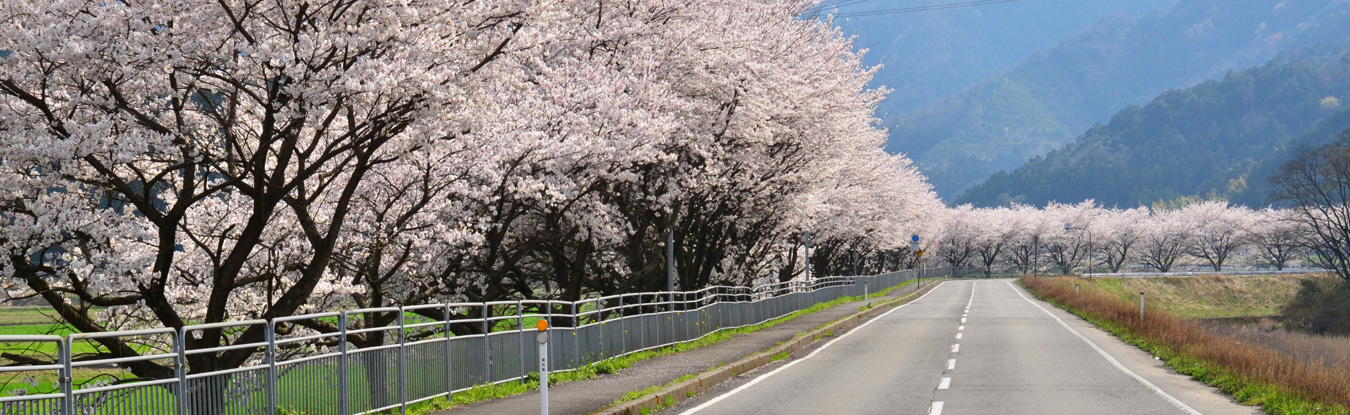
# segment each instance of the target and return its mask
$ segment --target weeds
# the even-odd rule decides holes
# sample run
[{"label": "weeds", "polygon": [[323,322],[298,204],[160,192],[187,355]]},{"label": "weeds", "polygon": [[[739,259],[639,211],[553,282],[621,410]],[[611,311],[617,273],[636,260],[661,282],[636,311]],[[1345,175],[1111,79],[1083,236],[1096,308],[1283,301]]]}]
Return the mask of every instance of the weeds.
[{"label": "weeds", "polygon": [[1178,371],[1220,388],[1245,404],[1258,405],[1273,414],[1347,414],[1350,406],[1350,370],[1295,358],[1272,349],[1209,330],[1196,323],[1176,318],[1155,308],[1147,310],[1145,319],[1140,318],[1138,305],[1112,296],[1091,292],[1074,295],[1074,278],[1022,278],[1020,282],[1040,298],[1051,301],[1156,356]]}]

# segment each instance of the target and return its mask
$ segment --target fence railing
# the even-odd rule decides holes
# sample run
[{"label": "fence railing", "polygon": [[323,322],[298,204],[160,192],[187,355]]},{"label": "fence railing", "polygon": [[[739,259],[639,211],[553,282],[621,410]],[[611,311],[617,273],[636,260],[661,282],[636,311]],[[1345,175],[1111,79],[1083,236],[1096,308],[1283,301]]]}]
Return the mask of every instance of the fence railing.
[{"label": "fence railing", "polygon": [[[653,292],[615,295],[578,301],[509,301],[439,304],[367,309],[190,326],[184,328],[71,334],[67,336],[0,336],[0,344],[56,345],[57,363],[0,366],[0,375],[11,379],[25,374],[38,389],[0,390],[0,414],[118,414],[239,415],[293,413],[316,415],[351,415],[398,409],[402,411],[410,404],[454,394],[479,385],[526,380],[538,355],[531,322],[548,319],[550,372],[565,371],[603,360],[696,339],[721,330],[759,324],[837,298],[877,291],[921,277],[917,269],[866,277],[832,277],[747,287],[716,286],[688,292]],[[133,362],[150,362],[174,369],[174,376],[155,379],[121,379],[114,382],[76,382],[90,371],[104,373]],[[138,357],[86,358],[77,354],[98,338],[117,338],[136,346]],[[252,353],[246,364],[233,369],[188,373],[189,359],[215,358],[240,349]],[[227,340],[252,327],[264,327],[265,340],[251,343],[224,341],[215,347],[191,348],[186,344],[209,331],[222,332]],[[51,379],[50,393],[42,393],[40,379]],[[933,268],[927,275],[943,275],[946,270]],[[472,334],[463,328],[475,326]]]},{"label": "fence railing", "polygon": [[1221,271],[1206,270],[1194,271],[1165,272],[1131,272],[1109,273],[1080,273],[1081,277],[1141,278],[1162,277],[1194,277],[1219,275],[1230,276],[1252,276],[1285,275],[1324,274],[1335,272],[1333,270],[1317,268],[1297,268],[1295,269],[1276,270],[1264,269],[1225,269]]}]

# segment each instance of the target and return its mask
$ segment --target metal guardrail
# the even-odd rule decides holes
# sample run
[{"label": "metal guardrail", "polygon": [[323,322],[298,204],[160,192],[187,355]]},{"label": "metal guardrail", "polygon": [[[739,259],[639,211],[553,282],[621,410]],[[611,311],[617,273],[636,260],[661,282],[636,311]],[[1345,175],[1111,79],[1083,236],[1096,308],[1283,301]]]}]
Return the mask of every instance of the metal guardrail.
[{"label": "metal guardrail", "polygon": [[1309,269],[1265,270],[1253,269],[1249,270],[1237,269],[1218,271],[1207,271],[1163,272],[1133,272],[1111,273],[1080,273],[1079,277],[1130,278],[1173,277],[1194,277],[1219,275],[1230,276],[1253,276],[1276,275],[1296,275],[1330,273],[1335,272],[1327,269],[1314,268]]},{"label": "metal guardrail", "polygon": [[[316,415],[351,415],[398,409],[405,413],[407,405],[457,393],[478,385],[527,380],[538,352],[526,320],[545,319],[555,323],[549,330],[549,357],[555,372],[573,370],[595,362],[697,339],[722,330],[759,324],[843,296],[859,296],[921,277],[916,269],[874,276],[818,278],[810,282],[792,282],[746,287],[715,286],[688,292],[655,292],[615,295],[578,301],[510,301],[438,304],[355,310],[190,326],[180,328],[46,336],[0,336],[0,344],[55,342],[60,352],[56,364],[0,366],[0,373],[55,373],[59,392],[0,397],[0,415],[107,414],[243,415],[289,413]],[[137,361],[156,361],[175,369],[173,377],[75,385],[76,368],[110,368]],[[140,356],[73,360],[75,344],[98,338],[119,338],[140,346]],[[192,349],[185,344],[205,330],[223,330],[227,336],[253,326],[267,327],[265,341]],[[188,374],[187,359],[216,356],[231,350],[253,350],[253,358],[239,368]],[[360,322],[368,315],[397,312],[394,323],[382,326]],[[356,336],[385,333],[383,344],[357,347],[351,340]],[[301,329],[305,321],[336,325],[337,331],[324,333]],[[452,325],[478,324],[483,334],[454,335]],[[424,314],[440,314],[444,319],[427,318]],[[929,275],[943,275],[942,269],[933,269]]]}]

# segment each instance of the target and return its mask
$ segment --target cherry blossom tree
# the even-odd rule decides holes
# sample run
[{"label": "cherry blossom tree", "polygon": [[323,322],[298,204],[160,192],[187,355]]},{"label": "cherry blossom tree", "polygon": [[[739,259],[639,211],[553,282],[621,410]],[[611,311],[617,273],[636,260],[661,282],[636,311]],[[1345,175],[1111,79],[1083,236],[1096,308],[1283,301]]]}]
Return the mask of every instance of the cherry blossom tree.
[{"label": "cherry blossom tree", "polygon": [[1178,210],[1154,211],[1144,229],[1145,236],[1142,242],[1140,259],[1143,263],[1159,272],[1168,272],[1185,253],[1185,249],[1188,245],[1191,232],[1190,226],[1191,222],[1187,221]]},{"label": "cherry blossom tree", "polygon": [[980,222],[975,209],[968,205],[962,205],[948,210],[942,221],[943,225],[937,256],[949,267],[958,268],[965,267],[976,250],[975,245],[982,232],[981,227],[986,224]]},{"label": "cherry blossom tree", "polygon": [[1145,232],[1149,216],[1148,211],[1141,207],[1129,209],[1105,209],[1098,217],[1100,234],[1096,240],[1104,262],[1112,273],[1119,272],[1126,263],[1134,259],[1137,254],[1137,246],[1146,237]]},{"label": "cherry blossom tree", "polygon": [[1307,254],[1306,248],[1310,234],[1305,224],[1297,220],[1296,212],[1292,210],[1267,208],[1254,212],[1255,217],[1251,224],[1246,230],[1247,238],[1256,249],[1259,257],[1269,265],[1273,266],[1278,270],[1283,270],[1291,262]]},{"label": "cherry blossom tree", "polygon": [[1026,205],[1012,205],[1010,209],[1008,226],[1015,229],[1011,236],[1005,255],[1018,269],[1021,273],[1026,274],[1034,273],[1044,247],[1041,236],[1049,232],[1050,226],[1061,226],[1050,224],[1042,210]]},{"label": "cherry blossom tree", "polygon": [[[0,6],[0,48],[10,53],[0,60],[0,124],[7,144],[0,147],[0,216],[4,221],[0,267],[50,304],[76,331],[91,332],[146,326],[180,327],[188,323],[286,316],[336,302],[364,289],[334,271],[339,247],[364,236],[346,231],[374,177],[400,174],[389,170],[408,154],[465,137],[480,120],[468,110],[489,80],[483,70],[504,54],[536,35],[529,23],[543,8],[520,2],[339,1],[316,4],[304,1],[242,2],[177,1],[99,2],[59,0],[46,2],[7,2]],[[213,329],[186,341],[191,348],[261,340],[260,326],[234,335]],[[193,372],[238,366],[252,355],[247,349],[189,358]],[[173,369],[149,361],[129,364],[138,376],[168,377]],[[114,356],[135,356],[138,352],[118,338],[98,340]]]},{"label": "cherry blossom tree", "polygon": [[1224,202],[1208,201],[1186,206],[1179,211],[1180,218],[1189,222],[1190,235],[1187,250],[1190,255],[1204,260],[1216,271],[1221,271],[1225,262],[1233,252],[1245,244],[1246,229],[1252,226],[1251,220],[1255,218],[1248,208],[1231,206]]},{"label": "cherry blossom tree", "polygon": [[1060,226],[1047,226],[1049,230],[1041,239],[1052,248],[1047,251],[1052,262],[1064,275],[1086,262],[1095,250],[1093,231],[1100,232],[1096,225],[1100,211],[1094,201],[1088,200],[1075,205],[1056,203],[1050,203],[1045,209],[1045,219]]},{"label": "cherry blossom tree", "polygon": [[1006,250],[1010,247],[1020,231],[1017,221],[1014,217],[1015,211],[1008,208],[992,208],[988,209],[978,209],[973,212],[978,222],[982,224],[980,233],[974,243],[975,252],[986,276],[992,275],[992,269],[995,264],[1004,259]]}]

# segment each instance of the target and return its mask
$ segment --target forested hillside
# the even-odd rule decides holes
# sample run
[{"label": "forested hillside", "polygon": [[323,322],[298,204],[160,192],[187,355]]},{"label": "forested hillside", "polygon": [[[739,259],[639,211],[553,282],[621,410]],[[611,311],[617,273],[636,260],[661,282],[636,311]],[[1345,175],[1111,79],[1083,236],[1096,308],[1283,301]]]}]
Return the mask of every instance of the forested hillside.
[{"label": "forested hillside", "polygon": [[1181,0],[1169,9],[1137,18],[1117,15],[1063,42],[1046,53],[1032,57],[1006,73],[925,106],[887,119],[892,132],[888,149],[910,154],[947,200],[996,171],[1015,168],[1031,158],[1055,148],[1127,105],[1142,104],[1166,90],[1185,87],[1263,62],[1300,46],[1344,36],[1345,32],[1327,29],[1342,24],[1350,3],[1342,0],[1316,0],[1304,1],[1260,0],[1237,2],[1222,0]]},{"label": "forested hillside", "polygon": [[1011,172],[999,172],[956,199],[955,203],[998,205],[1013,202],[1040,205],[1050,201],[1074,201],[1094,199],[1106,206],[1175,205],[1194,198],[1225,199],[1260,207],[1268,202],[1267,176],[1287,159],[1287,148],[1324,143],[1350,126],[1350,112],[1340,102],[1350,96],[1350,55],[1327,46],[1299,50],[1260,66],[1229,74],[1220,81],[1209,81],[1188,89],[1167,91],[1145,106],[1130,106],[1114,115],[1108,124],[1093,127],[1075,141]]},{"label": "forested hillside", "polygon": [[[874,85],[891,87],[893,91],[880,106],[879,114],[893,114],[917,108],[945,95],[956,92],[1009,69],[1031,56],[1048,50],[1064,39],[1077,34],[1105,18],[1122,15],[1144,15],[1170,6],[1176,0],[1084,1],[1074,0],[1038,0],[918,13],[886,14],[887,10],[908,6],[914,6],[916,2],[878,1],[826,0],[816,9],[821,16],[836,12],[840,17],[834,20],[846,35],[857,35],[858,46],[870,50],[864,59],[866,65],[885,65],[873,81]],[[884,13],[863,16],[858,13]]]}]

